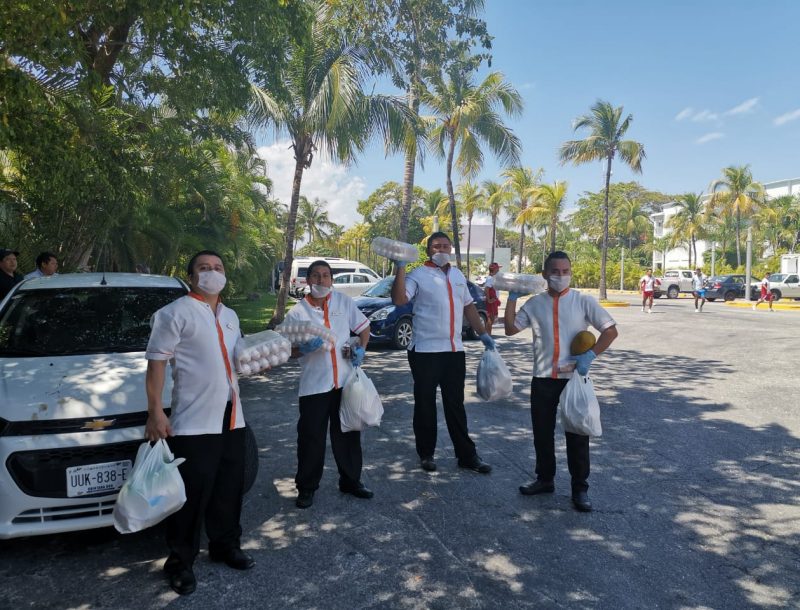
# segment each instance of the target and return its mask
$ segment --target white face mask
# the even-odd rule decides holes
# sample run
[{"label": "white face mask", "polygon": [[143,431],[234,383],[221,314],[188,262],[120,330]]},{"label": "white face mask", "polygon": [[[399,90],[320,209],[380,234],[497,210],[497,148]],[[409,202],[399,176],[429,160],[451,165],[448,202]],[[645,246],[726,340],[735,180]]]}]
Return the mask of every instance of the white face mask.
[{"label": "white face mask", "polygon": [[437,252],[431,256],[431,261],[439,267],[443,267],[450,262],[450,254],[442,252]]},{"label": "white face mask", "polygon": [[204,292],[211,295],[217,295],[223,290],[226,284],[226,277],[223,273],[213,270],[207,271],[200,271],[198,275],[197,287]]},{"label": "white face mask", "polygon": [[567,275],[557,276],[551,275],[547,280],[549,288],[559,293],[568,288],[570,284],[571,279],[571,275]]},{"label": "white face mask", "polygon": [[311,296],[314,298],[324,298],[328,296],[332,289],[331,287],[318,284],[311,284]]}]

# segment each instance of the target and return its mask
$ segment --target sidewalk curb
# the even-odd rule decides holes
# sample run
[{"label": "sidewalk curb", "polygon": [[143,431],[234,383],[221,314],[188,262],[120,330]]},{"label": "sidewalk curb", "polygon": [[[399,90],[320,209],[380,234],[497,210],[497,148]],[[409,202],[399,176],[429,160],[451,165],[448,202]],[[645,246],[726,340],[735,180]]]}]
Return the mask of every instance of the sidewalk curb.
[{"label": "sidewalk curb", "polygon": [[[773,309],[787,311],[796,311],[800,312],[800,304],[791,304],[773,303]],[[750,302],[746,301],[734,301],[725,303],[726,307],[751,308],[754,301]],[[763,307],[759,306],[758,310],[768,311],[768,304],[762,303]]]}]

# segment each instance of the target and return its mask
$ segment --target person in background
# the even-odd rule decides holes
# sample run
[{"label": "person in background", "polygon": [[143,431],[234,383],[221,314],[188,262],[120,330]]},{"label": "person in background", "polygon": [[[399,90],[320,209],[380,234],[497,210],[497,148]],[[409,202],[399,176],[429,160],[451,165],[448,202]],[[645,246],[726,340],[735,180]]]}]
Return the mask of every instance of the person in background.
[{"label": "person in background", "polygon": [[48,277],[57,274],[58,264],[58,260],[56,256],[49,252],[41,252],[36,258],[35,262],[36,266],[35,270],[25,275],[24,279],[31,279],[41,277]]},{"label": "person in background", "polygon": [[648,307],[647,312],[652,314],[655,287],[660,286],[661,284],[660,280],[652,276],[652,269],[648,268],[645,274],[641,279],[639,283],[639,290],[642,294],[642,312],[645,312],[645,308]]},{"label": "person in background", "polygon": [[[693,284],[693,290],[695,309],[695,313],[702,312],[703,306],[706,301],[705,294],[705,278],[700,268],[697,268],[694,273],[692,280]],[[699,302],[699,308],[697,307]]]},{"label": "person in background", "polygon": [[769,311],[774,311],[773,306],[774,295],[772,293],[770,289],[769,278],[770,273],[766,272],[760,284],[760,298],[751,306],[754,311],[760,303],[767,302],[769,307]]},{"label": "person in background", "polygon": [[[325,260],[316,260],[309,265],[306,276],[310,291],[286,316],[286,321],[309,321],[328,328],[336,335],[336,344],[328,351],[321,349],[323,340],[316,336],[293,349],[293,357],[300,357],[299,410],[297,450],[298,464],[295,480],[298,493],[295,504],[302,509],[312,507],[314,494],[322,478],[326,447],[326,433],[329,429],[332,450],[339,474],[339,490],[362,499],[371,499],[374,493],[361,482],[362,462],[361,436],[359,431],[342,432],[339,412],[342,398],[342,389],[355,367],[362,363],[369,338],[370,323],[350,297],[333,289],[332,269]],[[351,332],[357,336],[357,344],[346,354],[342,349],[350,345]]]},{"label": "person in background", "polygon": [[434,458],[438,430],[436,404],[436,389],[440,386],[446,424],[454,447],[459,467],[488,475],[492,467],[480,458],[469,435],[464,400],[466,362],[462,339],[462,318],[466,318],[487,349],[495,349],[495,344],[479,316],[462,271],[450,265],[451,241],[448,235],[442,232],[435,232],[427,239],[427,252],[429,260],[406,276],[405,263],[395,262],[396,274],[391,293],[393,303],[397,306],[413,301],[413,323],[412,340],[408,348],[408,359],[414,381],[414,407],[413,426],[420,467],[428,473],[437,470]]},{"label": "person in background", "polygon": [[[593,360],[607,349],[618,335],[615,321],[594,298],[569,288],[571,277],[571,262],[566,252],[554,251],[546,258],[543,274],[549,290],[528,299],[517,313],[515,304],[521,295],[511,291],[508,298],[504,320],[506,335],[512,336],[530,327],[533,335],[533,374],[530,400],[533,435],[536,458],[535,472],[537,477],[534,482],[518,487],[522,495],[535,495],[554,492],[554,479],[556,472],[554,437],[557,408],[561,393],[575,370],[585,377]],[[582,513],[593,510],[588,494],[588,479],[590,472],[590,440],[587,436],[565,431],[568,467],[571,477],[571,496],[574,507]],[[569,349],[571,342],[578,332],[586,330],[590,325],[601,332],[593,348],[571,359]]]},{"label": "person in background", "polygon": [[17,271],[19,251],[3,248],[0,251],[0,301],[11,291],[14,286],[24,279]]},{"label": "person in background", "polygon": [[[149,441],[167,438],[174,456],[187,459],[178,467],[184,482],[187,500],[180,510],[166,519],[166,539],[170,552],[163,568],[174,591],[182,595],[193,593],[197,585],[192,565],[199,551],[201,531],[204,523],[209,542],[209,558],[238,570],[249,570],[256,563],[240,546],[241,529],[240,520],[244,482],[245,444],[245,424],[233,359],[235,347],[241,335],[238,317],[234,311],[223,305],[219,296],[226,283],[225,269],[221,257],[210,249],[194,254],[189,262],[187,271],[191,292],[159,310],[152,317],[152,329],[146,352],[147,361],[146,386],[149,411],[144,434]],[[162,400],[167,361],[172,369],[173,387],[170,418],[164,413]]]},{"label": "person in background", "polygon": [[494,287],[495,276],[501,267],[497,262],[491,262],[488,268],[489,274],[485,281],[484,288],[486,299],[486,309],[487,319],[486,332],[491,335],[493,326],[499,314],[499,307],[501,303],[496,290]]}]

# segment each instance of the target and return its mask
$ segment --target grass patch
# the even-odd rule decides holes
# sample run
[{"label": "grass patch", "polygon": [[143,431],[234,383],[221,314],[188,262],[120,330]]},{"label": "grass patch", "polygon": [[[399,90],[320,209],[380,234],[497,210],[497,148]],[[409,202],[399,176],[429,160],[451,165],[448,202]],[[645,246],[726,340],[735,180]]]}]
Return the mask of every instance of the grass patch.
[{"label": "grass patch", "polygon": [[244,297],[226,299],[225,304],[236,312],[237,316],[239,317],[241,330],[245,334],[250,334],[266,330],[267,324],[272,317],[274,312],[277,299],[277,295],[259,293],[259,298],[255,300],[249,300]]}]

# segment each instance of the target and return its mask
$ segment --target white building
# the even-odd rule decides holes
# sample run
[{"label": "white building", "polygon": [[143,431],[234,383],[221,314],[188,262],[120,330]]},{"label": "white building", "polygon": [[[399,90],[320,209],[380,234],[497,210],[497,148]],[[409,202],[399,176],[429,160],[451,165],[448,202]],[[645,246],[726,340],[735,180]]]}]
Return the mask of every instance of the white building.
[{"label": "white building", "polygon": [[[659,269],[664,270],[680,268],[687,268],[689,263],[689,253],[686,245],[668,250],[653,252],[653,269]],[[678,211],[677,203],[672,202],[665,205],[661,211],[650,215],[653,226],[653,233],[655,240],[669,235],[671,230],[667,223]],[[796,178],[766,183],[763,184],[767,198],[771,199],[786,195],[795,195],[800,194],[800,178]],[[698,260],[702,261],[704,253],[711,248],[711,244],[703,240],[697,240],[696,247]],[[703,196],[704,201],[711,196],[707,194]],[[692,259],[694,265],[694,255]]]}]

